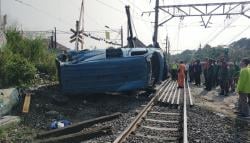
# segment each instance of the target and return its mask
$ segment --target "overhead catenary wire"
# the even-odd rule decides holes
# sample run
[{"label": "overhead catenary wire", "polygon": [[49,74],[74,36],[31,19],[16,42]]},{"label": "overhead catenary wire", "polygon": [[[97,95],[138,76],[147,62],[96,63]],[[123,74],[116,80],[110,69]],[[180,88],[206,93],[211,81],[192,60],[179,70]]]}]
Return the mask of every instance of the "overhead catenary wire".
[{"label": "overhead catenary wire", "polygon": [[[238,18],[233,19],[230,23],[223,27],[223,29],[222,29],[218,32],[211,38],[205,43],[208,44],[214,40],[228,28],[241,17],[236,17]],[[228,16],[226,19],[227,21]],[[249,8],[248,7],[248,9],[249,9]]]},{"label": "overhead catenary wire", "polygon": [[[113,6],[103,2],[103,1],[98,0],[94,0],[101,4],[114,10],[115,11],[116,11],[123,14],[125,13],[119,9],[115,7],[113,7]],[[143,21],[151,23],[151,21],[148,21],[143,19],[139,16],[135,16],[135,18],[141,21]],[[123,1],[122,3],[124,4]],[[121,1],[120,0],[120,2],[121,2]]]},{"label": "overhead catenary wire", "polygon": [[234,41],[245,32],[250,28],[250,25],[248,26],[241,31],[236,35],[228,42],[227,43],[228,46],[230,44]]},{"label": "overhead catenary wire", "polygon": [[205,43],[208,44],[214,40],[221,34],[232,24],[240,18],[238,17],[233,20],[219,31],[211,38]]}]

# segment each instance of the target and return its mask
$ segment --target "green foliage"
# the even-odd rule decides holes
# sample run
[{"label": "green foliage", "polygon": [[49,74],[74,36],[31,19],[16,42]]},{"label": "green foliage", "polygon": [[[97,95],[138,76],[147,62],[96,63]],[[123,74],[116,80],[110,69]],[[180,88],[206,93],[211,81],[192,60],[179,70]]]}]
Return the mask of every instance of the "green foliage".
[{"label": "green foliage", "polygon": [[40,38],[32,39],[24,38],[19,31],[13,28],[7,30],[5,34],[6,34],[7,43],[4,47],[0,48],[0,87],[5,86],[11,86],[16,85],[29,84],[34,78],[36,73],[43,73],[48,74],[51,79],[55,79],[56,75],[55,57],[55,53],[53,51],[49,51],[47,47],[45,42]]},{"label": "green foliage", "polygon": [[9,85],[21,85],[24,83],[29,83],[34,77],[36,73],[36,69],[35,66],[26,59],[22,57],[18,54],[14,54],[12,57],[7,60],[5,67],[5,78],[7,79],[6,84]]},{"label": "green foliage", "polygon": [[250,53],[250,39],[245,38],[239,39],[241,40],[236,41],[229,45],[229,48],[224,48],[223,46],[219,46],[213,47],[209,45],[206,45],[202,48],[197,49],[199,50],[186,50],[179,54],[173,55],[171,55],[172,62],[181,60],[186,62],[190,62],[193,60],[198,59],[203,60],[206,58],[219,59],[222,57],[228,56],[229,60],[230,61],[234,62],[234,61],[238,62],[244,57],[249,57]]}]

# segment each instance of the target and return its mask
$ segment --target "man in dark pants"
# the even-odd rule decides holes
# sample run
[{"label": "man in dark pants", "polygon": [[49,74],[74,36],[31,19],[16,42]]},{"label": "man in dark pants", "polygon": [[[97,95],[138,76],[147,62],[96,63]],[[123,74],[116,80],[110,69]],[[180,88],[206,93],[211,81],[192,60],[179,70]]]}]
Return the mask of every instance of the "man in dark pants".
[{"label": "man in dark pants", "polygon": [[228,65],[223,58],[221,61],[221,64],[219,73],[219,77],[221,90],[220,95],[224,95],[227,96],[229,91],[229,76]]},{"label": "man in dark pants", "polygon": [[173,63],[171,66],[171,72],[172,80],[177,80],[177,73],[178,67],[177,63]]},{"label": "man in dark pants", "polygon": [[194,77],[194,64],[193,60],[190,64],[188,69],[189,77],[190,80],[188,81],[192,83],[194,79],[193,75]]},{"label": "man in dark pants", "polygon": [[194,66],[194,73],[195,81],[195,85],[199,86],[201,83],[200,76],[202,71],[201,67],[200,60],[197,60]]},{"label": "man in dark pants", "polygon": [[206,86],[205,90],[210,91],[212,88],[213,83],[213,79],[214,67],[212,63],[213,63],[213,60],[211,59],[209,59],[208,64],[206,77],[207,81],[206,82]]},{"label": "man in dark pants", "polygon": [[208,65],[209,59],[207,58],[205,58],[205,62],[203,68],[203,73],[205,81],[204,85],[206,85],[207,79],[207,77]]},{"label": "man in dark pants", "polygon": [[217,87],[219,84],[218,78],[219,66],[219,61],[217,60],[218,61],[214,61],[214,67],[213,80],[213,87]]}]

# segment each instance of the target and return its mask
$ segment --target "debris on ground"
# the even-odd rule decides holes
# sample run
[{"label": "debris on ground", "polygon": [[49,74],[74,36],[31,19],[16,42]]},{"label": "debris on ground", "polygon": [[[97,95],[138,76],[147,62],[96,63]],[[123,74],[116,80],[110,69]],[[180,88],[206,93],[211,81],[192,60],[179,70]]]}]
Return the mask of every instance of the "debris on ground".
[{"label": "debris on ground", "polygon": [[42,133],[39,133],[37,136],[37,138],[47,138],[47,137],[63,135],[73,133],[78,132],[84,129],[84,128],[89,127],[95,124],[107,121],[112,120],[119,117],[120,115],[121,117],[121,113],[113,113],[115,114],[100,117],[84,121],[70,125],[69,125],[66,127],[62,128],[58,128],[54,130],[47,131]]},{"label": "debris on ground", "polygon": [[60,120],[58,121],[53,121],[50,126],[51,129],[54,129],[66,127],[72,124],[70,121],[66,120]]},{"label": "debris on ground", "polygon": [[22,112],[24,113],[28,113],[29,111],[30,104],[31,98],[31,93],[27,93],[26,95],[25,93],[25,100],[24,98],[23,108]]},{"label": "debris on ground", "polygon": [[87,131],[80,131],[76,133],[69,134],[56,137],[49,138],[41,140],[37,140],[36,142],[39,143],[63,143],[74,142],[78,142],[86,140],[97,137],[105,135],[112,134],[112,127],[110,126],[106,127],[98,127],[91,129]]}]

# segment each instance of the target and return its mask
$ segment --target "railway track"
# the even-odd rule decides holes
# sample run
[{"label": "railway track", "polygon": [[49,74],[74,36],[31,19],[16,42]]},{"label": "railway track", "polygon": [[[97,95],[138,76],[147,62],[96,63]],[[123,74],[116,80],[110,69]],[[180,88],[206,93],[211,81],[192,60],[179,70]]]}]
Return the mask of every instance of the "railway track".
[{"label": "railway track", "polygon": [[134,142],[138,143],[139,142],[179,142],[188,143],[187,133],[188,135],[187,128],[187,105],[193,105],[193,102],[188,83],[185,84],[184,88],[177,88],[177,83],[173,81],[167,80],[162,83],[157,90],[154,97],[149,101],[147,105],[141,110],[128,127],[117,137],[113,143],[130,142],[128,143]]}]

